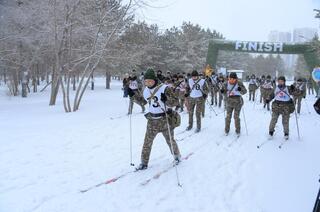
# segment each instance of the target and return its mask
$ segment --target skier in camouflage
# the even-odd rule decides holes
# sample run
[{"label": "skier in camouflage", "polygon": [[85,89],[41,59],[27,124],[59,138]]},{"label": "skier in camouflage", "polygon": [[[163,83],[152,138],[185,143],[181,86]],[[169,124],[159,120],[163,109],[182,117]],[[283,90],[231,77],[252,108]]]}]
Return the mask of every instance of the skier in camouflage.
[{"label": "skier in camouflage", "polygon": [[[180,162],[180,152],[177,144],[174,138],[174,130],[172,126],[170,126],[170,133],[169,131],[167,122],[166,113],[169,115],[172,114],[172,109],[166,107],[173,107],[178,105],[178,100],[175,96],[171,88],[166,85],[162,84],[157,78],[155,74],[153,69],[148,69],[145,74],[145,83],[146,87],[144,90],[143,95],[145,100],[148,101],[149,107],[149,112],[145,115],[148,120],[147,124],[147,128],[143,145],[141,157],[141,163],[137,169],[138,170],[143,170],[148,168],[148,165],[153,142],[155,138],[158,133],[162,133],[169,147],[171,152],[174,156],[176,165]],[[169,133],[171,134],[171,139]]]},{"label": "skier in camouflage", "polygon": [[269,99],[272,94],[273,92],[274,94],[274,89],[272,79],[271,81],[271,77],[269,74],[266,78],[265,82],[261,86],[263,89],[264,90],[263,97],[264,108],[267,107],[268,112],[270,109],[270,99]]},{"label": "skier in camouflage", "polygon": [[137,78],[135,69],[134,71],[133,69],[132,71],[129,78],[129,87],[127,91],[130,98],[129,108],[128,111],[128,115],[132,114],[133,107],[134,103],[136,103],[141,106],[142,112],[143,114],[145,110],[144,104],[145,106],[146,102],[144,101],[143,100],[141,92],[143,86],[141,81]]},{"label": "skier in camouflage", "polygon": [[228,135],[230,130],[230,126],[233,110],[234,112],[234,117],[235,123],[236,133],[239,137],[241,131],[240,118],[240,112],[243,105],[243,100],[242,95],[246,94],[247,90],[242,82],[238,80],[237,74],[235,73],[230,73],[229,78],[229,80],[224,85],[222,89],[221,88],[221,93],[224,93],[226,98],[226,107],[227,115],[225,121],[225,134]]},{"label": "skier in camouflage", "polygon": [[188,131],[192,129],[193,125],[193,118],[195,107],[196,109],[196,118],[197,124],[196,133],[200,132],[201,128],[201,116],[203,108],[203,105],[207,96],[208,92],[208,88],[207,84],[204,79],[203,79],[199,77],[199,73],[197,71],[193,71],[191,75],[191,79],[188,80],[187,91],[185,96],[190,98],[189,99],[189,124],[186,130]]},{"label": "skier in camouflage", "polygon": [[293,104],[293,102],[290,95],[292,94],[292,90],[294,89],[294,86],[287,87],[285,83],[286,81],[285,77],[281,75],[278,79],[278,84],[276,87],[274,92],[267,101],[267,103],[273,99],[275,99],[272,104],[272,118],[270,122],[269,129],[269,134],[270,138],[273,137],[277,121],[280,115],[282,116],[282,121],[284,132],[285,139],[289,139],[289,125],[290,113],[294,111],[290,111],[290,104]]},{"label": "skier in camouflage", "polygon": [[295,87],[295,88],[293,92],[293,99],[296,106],[297,104],[297,113],[300,114],[301,108],[302,97],[303,98],[307,97],[306,96],[306,83],[300,78],[293,84]]},{"label": "skier in camouflage", "polygon": [[250,77],[249,86],[249,100],[250,102],[252,100],[254,103],[256,95],[256,91],[258,88],[257,81],[255,76],[254,74]]}]

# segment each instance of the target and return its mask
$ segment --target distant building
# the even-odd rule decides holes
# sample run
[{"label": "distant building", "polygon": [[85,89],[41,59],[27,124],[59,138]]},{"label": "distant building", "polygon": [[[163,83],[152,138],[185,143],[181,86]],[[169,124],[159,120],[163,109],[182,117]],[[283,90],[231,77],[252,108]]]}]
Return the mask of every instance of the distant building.
[{"label": "distant building", "polygon": [[318,34],[318,30],[315,28],[297,28],[293,30],[293,42],[304,42],[312,40],[313,37]]},{"label": "distant building", "polygon": [[291,42],[291,33],[289,32],[272,31],[271,31],[269,34],[268,39],[268,41],[273,42]]},{"label": "distant building", "polygon": [[[275,31],[271,31],[268,36],[268,41],[271,42],[291,42],[292,40],[292,36],[290,32],[283,32],[277,31],[273,30]],[[287,70],[293,67],[294,63],[294,59],[292,55],[281,55],[281,57],[284,61]]]},{"label": "distant building", "polygon": [[[310,41],[318,34],[318,30],[315,28],[297,28],[293,30],[293,42],[305,42]],[[297,54],[292,57],[293,59],[293,65],[295,65],[298,58]]]}]

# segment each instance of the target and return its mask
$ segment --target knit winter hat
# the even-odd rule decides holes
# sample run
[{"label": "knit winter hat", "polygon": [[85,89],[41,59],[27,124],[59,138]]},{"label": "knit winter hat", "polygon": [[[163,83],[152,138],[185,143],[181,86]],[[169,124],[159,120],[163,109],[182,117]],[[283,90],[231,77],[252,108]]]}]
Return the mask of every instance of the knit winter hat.
[{"label": "knit winter hat", "polygon": [[156,80],[157,78],[155,73],[153,69],[151,68],[149,68],[145,73],[144,75],[144,79],[147,80],[147,79]]},{"label": "knit winter hat", "polygon": [[229,76],[229,78],[237,79],[238,78],[236,73],[232,72],[231,72]]},{"label": "knit winter hat", "polygon": [[191,75],[192,77],[197,76],[199,76],[199,73],[195,70],[193,71],[192,71]]}]

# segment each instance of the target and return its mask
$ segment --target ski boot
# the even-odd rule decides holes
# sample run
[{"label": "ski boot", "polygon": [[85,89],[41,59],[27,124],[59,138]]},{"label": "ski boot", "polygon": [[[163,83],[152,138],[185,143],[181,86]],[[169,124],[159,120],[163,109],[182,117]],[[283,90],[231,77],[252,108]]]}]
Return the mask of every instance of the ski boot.
[{"label": "ski boot", "polygon": [[188,126],[186,129],[186,131],[190,131],[192,128],[192,126]]},{"label": "ski boot", "polygon": [[136,166],[136,171],[139,171],[144,170],[148,168],[148,165],[141,163],[137,168]]},{"label": "ski boot", "polygon": [[289,135],[290,134],[286,133],[284,134],[284,138],[286,141],[289,140]]},{"label": "ski boot", "polygon": [[269,131],[269,138],[267,139],[271,140],[273,138],[274,132],[275,131]]},{"label": "ski boot", "polygon": [[176,165],[178,165],[181,161],[181,156],[179,155],[180,156],[175,156],[174,163]]}]

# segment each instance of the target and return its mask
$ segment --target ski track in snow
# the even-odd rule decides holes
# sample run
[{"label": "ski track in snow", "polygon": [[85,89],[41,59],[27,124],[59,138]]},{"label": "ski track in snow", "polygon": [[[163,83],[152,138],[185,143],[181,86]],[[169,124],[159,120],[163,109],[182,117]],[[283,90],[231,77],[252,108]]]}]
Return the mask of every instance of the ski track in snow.
[{"label": "ski track in snow", "polygon": [[[170,165],[173,160],[169,153],[169,149],[161,134],[155,139],[148,170],[129,174],[113,183],[95,188],[85,193],[79,191],[118,176],[133,169],[130,165],[129,146],[129,117],[125,116],[129,100],[122,98],[120,83],[114,82],[110,91],[103,89],[103,80],[97,80],[95,92],[87,91],[80,109],[77,113],[65,114],[59,98],[56,107],[48,107],[48,91],[37,94],[31,94],[29,98],[9,98],[3,94],[0,98],[0,128],[2,134],[0,144],[0,211],[10,211],[14,212],[27,211],[43,212],[80,211],[86,212],[93,211],[109,212],[120,211],[184,211],[255,212],[278,212],[288,211],[292,212],[311,211],[318,188],[317,178],[320,171],[313,162],[320,160],[318,152],[320,145],[311,133],[320,128],[319,118],[315,113],[309,114],[302,103],[302,114],[299,118],[302,140],[298,142],[294,117],[290,118],[290,142],[279,151],[278,145],[283,141],[281,118],[278,122],[275,138],[258,150],[256,146],[266,140],[270,118],[270,113],[262,108],[262,104],[249,102],[245,96],[245,111],[249,135],[246,135],[242,111],[241,115],[242,135],[236,141],[233,120],[229,136],[222,135],[224,130],[224,118],[223,109],[213,107],[219,115],[217,117],[206,104],[206,116],[202,122],[203,131],[187,138],[193,131],[180,133],[187,127],[188,115],[182,112],[182,125],[177,130],[176,140],[183,138],[178,144],[183,155],[193,152],[192,156],[177,167],[182,185],[178,188],[174,168],[144,186],[139,184]],[[132,118],[133,128],[133,160],[138,166],[147,121],[140,112],[141,108],[135,104]],[[307,100],[310,108],[314,98],[309,96]],[[5,93],[2,86],[0,92]]]}]

